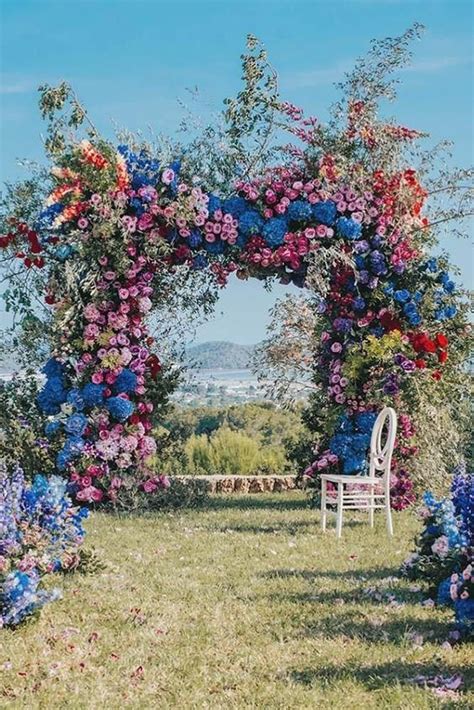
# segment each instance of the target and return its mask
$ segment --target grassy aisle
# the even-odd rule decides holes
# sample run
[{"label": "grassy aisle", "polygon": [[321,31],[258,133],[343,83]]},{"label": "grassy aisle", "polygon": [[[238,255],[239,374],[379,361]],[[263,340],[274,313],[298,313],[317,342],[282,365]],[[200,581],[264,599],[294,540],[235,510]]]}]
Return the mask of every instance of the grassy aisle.
[{"label": "grassy aisle", "polygon": [[[218,498],[205,510],[145,517],[118,518],[96,513],[88,523],[89,540],[108,567],[94,576],[76,575],[64,580],[64,599],[46,607],[40,619],[15,631],[2,632],[0,658],[0,707],[37,708],[256,708],[424,708],[447,707],[428,690],[413,687],[404,681],[419,674],[462,672],[467,680],[470,647],[442,648],[439,639],[446,639],[449,613],[424,609],[406,583],[390,579],[409,549],[416,525],[410,513],[395,516],[395,537],[389,544],[380,519],[374,532],[355,521],[344,528],[344,540],[337,542],[332,532],[323,537],[318,529],[318,514],[307,508],[301,493]],[[382,591],[382,601],[363,591],[376,586]],[[449,706],[468,707],[466,693],[460,701],[450,701]],[[406,603],[387,602],[387,592]],[[413,632],[424,636],[422,645],[413,641]]]}]

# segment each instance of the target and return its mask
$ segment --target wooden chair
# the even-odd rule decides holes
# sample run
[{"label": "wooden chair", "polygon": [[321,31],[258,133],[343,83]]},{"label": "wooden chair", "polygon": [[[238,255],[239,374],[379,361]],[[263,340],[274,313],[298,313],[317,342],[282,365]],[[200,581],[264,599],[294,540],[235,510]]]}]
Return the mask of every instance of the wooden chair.
[{"label": "wooden chair", "polygon": [[[343,510],[367,510],[369,514],[369,525],[374,526],[374,509],[385,509],[387,532],[392,537],[393,529],[390,501],[390,476],[391,464],[397,429],[397,418],[395,410],[386,406],[379,414],[374,424],[371,437],[369,467],[369,475],[341,475],[321,474],[321,523],[323,531],[326,531],[327,513],[327,505],[337,505],[336,535],[339,539],[342,533],[343,515]],[[333,501],[327,497],[327,482],[333,483],[337,488],[337,498]],[[357,490],[345,490],[348,484],[356,484]]]}]

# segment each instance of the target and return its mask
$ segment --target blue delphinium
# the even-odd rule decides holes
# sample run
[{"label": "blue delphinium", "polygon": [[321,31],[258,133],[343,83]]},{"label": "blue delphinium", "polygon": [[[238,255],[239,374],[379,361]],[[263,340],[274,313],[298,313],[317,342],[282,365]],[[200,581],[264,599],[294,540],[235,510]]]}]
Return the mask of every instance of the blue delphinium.
[{"label": "blue delphinium", "polygon": [[138,381],[137,376],[133,371],[128,368],[124,368],[118,376],[114,383],[113,388],[114,393],[132,393],[136,389]]},{"label": "blue delphinium", "polygon": [[133,413],[135,408],[133,403],[128,400],[118,396],[114,397],[111,397],[106,400],[106,406],[112,417],[119,421],[124,421],[130,417]]},{"label": "blue delphinium", "polygon": [[426,531],[430,534],[437,536],[445,535],[448,540],[450,549],[463,547],[465,540],[459,526],[453,502],[448,498],[437,500],[431,492],[426,492],[423,497],[423,501],[436,521],[434,529]]},{"label": "blue delphinium", "polygon": [[458,518],[461,531],[465,538],[468,545],[474,547],[474,474],[462,473],[458,473],[453,480],[451,489],[452,493],[452,497],[455,513]]},{"label": "blue delphinium", "polygon": [[286,214],[289,220],[294,221],[302,222],[310,220],[312,216],[313,212],[312,206],[309,202],[302,200],[296,200],[289,203]]},{"label": "blue delphinium", "polygon": [[[3,467],[0,471],[0,554],[9,561],[9,574],[0,575],[0,626],[15,626],[42,607],[46,603],[58,598],[60,594],[58,590],[48,591],[41,589],[41,576],[52,571],[66,570],[64,559],[71,559],[66,553],[75,553],[85,534],[82,522],[87,515],[87,510],[74,508],[66,492],[66,481],[58,476],[46,477],[38,474],[32,483],[27,483],[20,468],[16,467],[10,475]],[[41,566],[31,566],[31,560],[35,560],[41,552]],[[24,559],[28,557],[28,569],[21,569]],[[34,536],[31,540],[26,534],[30,530],[34,530]]]},{"label": "blue delphinium", "polygon": [[341,217],[336,221],[337,231],[338,235],[345,238],[354,240],[359,239],[362,234],[362,225],[351,218]]},{"label": "blue delphinium", "polygon": [[314,218],[319,222],[328,226],[333,225],[335,221],[337,213],[337,208],[335,203],[330,200],[326,200],[317,203],[313,205],[312,210]]},{"label": "blue delphinium", "polygon": [[269,246],[274,247],[280,246],[284,241],[285,234],[287,233],[288,227],[286,219],[283,217],[273,217],[265,223],[262,232],[263,237]]},{"label": "blue delphinium", "polygon": [[80,436],[72,435],[66,439],[62,449],[58,453],[56,459],[58,470],[63,471],[66,469],[67,465],[80,455],[84,447],[85,443],[84,439]]}]

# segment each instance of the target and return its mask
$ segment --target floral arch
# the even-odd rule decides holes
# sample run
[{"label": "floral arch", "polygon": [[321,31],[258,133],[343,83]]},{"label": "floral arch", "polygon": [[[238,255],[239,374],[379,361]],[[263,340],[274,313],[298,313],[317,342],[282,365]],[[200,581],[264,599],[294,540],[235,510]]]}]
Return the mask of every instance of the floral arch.
[{"label": "floral arch", "polygon": [[[41,273],[43,296],[52,313],[52,355],[44,367],[46,379],[37,404],[48,419],[46,434],[57,446],[56,468],[67,477],[78,500],[89,502],[114,501],[131,482],[151,491],[166,483],[150,470],[148,462],[157,449],[152,431],[153,393],[160,375],[160,345],[148,334],[147,319],[160,297],[160,275],[185,267],[191,271],[205,270],[222,287],[230,276],[268,278],[307,287],[316,294],[318,315],[314,344],[314,377],[319,389],[319,446],[306,471],[309,476],[333,466],[350,475],[363,470],[370,429],[380,403],[394,403],[401,415],[396,467],[400,481],[408,458],[414,454],[410,402],[417,388],[436,386],[448,361],[448,339],[465,328],[456,304],[455,287],[442,262],[428,256],[428,220],[423,211],[427,194],[413,169],[399,160],[379,160],[388,145],[397,150],[421,135],[404,127],[374,122],[370,102],[350,101],[338,149],[324,138],[322,127],[288,103],[277,107],[305,147],[288,151],[284,160],[234,181],[229,192],[221,195],[183,160],[158,159],[149,148],[131,143],[116,146],[91,131],[87,140],[63,140],[55,125],[48,147],[53,155],[52,188],[45,205],[11,215],[0,245],[12,263],[22,262],[27,272]],[[50,118],[70,97],[67,86],[43,90],[42,111]],[[83,122],[84,114],[73,96],[71,126]]]}]

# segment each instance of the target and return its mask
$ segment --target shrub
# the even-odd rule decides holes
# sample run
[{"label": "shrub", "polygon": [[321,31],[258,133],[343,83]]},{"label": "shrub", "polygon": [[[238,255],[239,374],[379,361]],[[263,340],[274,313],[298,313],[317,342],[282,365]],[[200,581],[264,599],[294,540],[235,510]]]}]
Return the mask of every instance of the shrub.
[{"label": "shrub", "polygon": [[281,473],[287,470],[289,465],[282,446],[262,446],[261,442],[259,437],[251,437],[244,433],[232,430],[228,427],[222,427],[209,438],[204,435],[192,435],[186,444],[185,449],[187,456],[190,473],[234,475],[245,475]]}]

